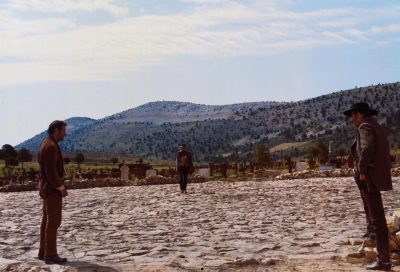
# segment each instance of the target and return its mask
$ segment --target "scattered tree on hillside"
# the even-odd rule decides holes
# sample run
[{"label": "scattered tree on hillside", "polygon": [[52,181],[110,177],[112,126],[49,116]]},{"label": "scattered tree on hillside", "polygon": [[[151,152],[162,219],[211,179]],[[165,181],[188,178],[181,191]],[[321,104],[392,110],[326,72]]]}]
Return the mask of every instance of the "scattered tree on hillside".
[{"label": "scattered tree on hillside", "polygon": [[211,161],[214,163],[226,163],[227,161],[228,160],[221,155],[217,155],[219,156],[212,156]]},{"label": "scattered tree on hillside", "polygon": [[329,157],[329,152],[328,148],[321,139],[317,139],[316,146],[318,149],[319,150],[318,159],[320,163],[324,164],[328,161]]},{"label": "scattered tree on hillside", "polygon": [[[0,159],[5,161],[5,167],[13,166],[17,166],[18,164],[17,156],[18,154],[16,150],[10,145],[8,144],[4,144],[6,145],[3,145],[1,150],[0,151]],[[15,162],[16,160],[16,164]]]},{"label": "scattered tree on hillside", "polygon": [[286,156],[285,159],[285,163],[288,168],[288,172],[291,173],[292,173],[292,168],[293,164],[290,156]]},{"label": "scattered tree on hillside", "polygon": [[115,157],[111,158],[111,163],[114,164],[118,163],[119,161],[119,159]]},{"label": "scattered tree on hillside", "polygon": [[318,157],[318,161],[323,164],[327,162],[329,158],[328,153],[328,149],[321,139],[317,139],[316,143],[306,148],[305,153],[309,155],[308,156],[311,160],[311,157],[314,161],[316,157]]},{"label": "scattered tree on hillside", "polygon": [[[220,154],[230,154],[235,151],[239,153],[241,158],[251,160],[254,156],[245,157],[254,151],[255,144],[259,143],[271,146],[285,142],[306,141],[310,140],[316,142],[319,137],[324,137],[328,146],[327,138],[334,139],[337,147],[349,147],[354,137],[354,129],[349,119],[340,114],[354,102],[364,101],[370,103],[371,107],[380,109],[382,113],[376,117],[379,123],[384,123],[388,134],[391,147],[395,148],[400,142],[400,109],[400,83],[395,83],[378,85],[337,92],[332,94],[297,102],[279,103],[270,106],[263,110],[252,107],[242,107],[232,110],[233,121],[228,115],[221,114],[218,121],[212,117],[214,113],[220,114],[211,107],[209,115],[204,120],[188,121],[177,123],[168,122],[158,125],[143,122],[133,122],[129,124],[129,118],[123,123],[114,122],[113,117],[97,123],[90,129],[81,129],[64,143],[63,150],[70,152],[105,152],[109,153],[118,152],[128,152],[128,155],[145,156],[156,156],[163,159],[173,160],[176,150],[176,142],[184,141],[188,143],[195,155],[203,162]],[[303,154],[298,154],[293,150],[281,154],[280,159],[286,156],[297,157]],[[38,145],[36,137],[36,142],[29,145],[22,145],[30,150],[36,149]],[[315,156],[315,161],[324,161],[323,152]],[[94,140],[89,142],[83,139],[90,139],[90,133],[97,135]],[[228,156],[230,161],[235,158]],[[195,109],[191,114],[196,115]],[[223,106],[218,110],[224,110]]]},{"label": "scattered tree on hillside", "polygon": [[229,162],[233,162],[234,163],[238,161],[238,153],[235,151],[228,155],[228,158]]},{"label": "scattered tree on hillside", "polygon": [[21,161],[22,169],[24,168],[24,162],[28,162],[32,161],[32,156],[30,152],[25,148],[23,148],[18,152],[17,157],[17,159],[20,163]]},{"label": "scattered tree on hillside", "polygon": [[308,158],[315,160],[315,159],[319,154],[319,149],[314,145],[310,145],[312,146],[308,146],[305,150],[305,152],[308,156]]},{"label": "scattered tree on hillside", "polygon": [[270,161],[270,153],[269,149],[267,149],[265,145],[261,144],[258,144],[255,146],[253,158],[256,163],[258,163],[262,165],[269,165]]},{"label": "scattered tree on hillside", "polygon": [[66,157],[63,159],[65,164],[68,165],[71,161],[72,160],[68,157]]},{"label": "scattered tree on hillside", "polygon": [[341,164],[342,166],[345,158],[345,157],[349,155],[349,152],[346,152],[346,150],[342,148],[340,150],[339,148],[338,155],[340,158]]},{"label": "scattered tree on hillside", "polygon": [[11,167],[18,166],[19,163],[16,157],[9,157],[5,159],[5,167]]},{"label": "scattered tree on hillside", "polygon": [[85,159],[83,154],[82,153],[79,153],[75,156],[74,161],[78,164],[78,168],[80,172],[80,165]]}]

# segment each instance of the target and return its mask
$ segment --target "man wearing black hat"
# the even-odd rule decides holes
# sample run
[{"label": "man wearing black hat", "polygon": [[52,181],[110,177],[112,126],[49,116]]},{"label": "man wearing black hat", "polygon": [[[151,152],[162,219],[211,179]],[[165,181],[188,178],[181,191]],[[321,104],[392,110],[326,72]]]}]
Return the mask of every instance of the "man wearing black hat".
[{"label": "man wearing black hat", "polygon": [[385,191],[392,190],[390,149],[388,140],[383,129],[371,116],[378,114],[378,111],[371,109],[367,103],[355,103],[350,109],[345,111],[344,115],[351,117],[352,122],[357,129],[357,133],[356,138],[351,148],[352,154],[356,162],[356,169],[359,174],[358,178],[361,184],[360,188],[362,197],[365,202],[365,210],[368,221],[372,226],[373,231],[375,232],[376,246],[378,253],[378,260],[365,268],[372,270],[390,270],[391,266],[389,251],[389,241],[388,232],[380,190]]},{"label": "man wearing black hat", "polygon": [[178,152],[176,155],[176,169],[179,174],[180,178],[180,189],[182,193],[186,193],[186,191],[188,180],[188,175],[190,172],[193,166],[191,153],[187,150],[187,145],[185,144],[181,144]]}]

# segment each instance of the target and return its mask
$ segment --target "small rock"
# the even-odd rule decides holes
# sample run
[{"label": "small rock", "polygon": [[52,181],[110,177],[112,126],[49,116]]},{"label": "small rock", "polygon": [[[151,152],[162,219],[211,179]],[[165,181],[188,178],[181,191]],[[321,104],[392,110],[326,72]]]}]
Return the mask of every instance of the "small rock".
[{"label": "small rock", "polygon": [[351,253],[346,256],[346,262],[353,264],[358,264],[363,262],[363,259],[365,255],[361,253]]},{"label": "small rock", "polygon": [[96,251],[91,251],[87,252],[87,255],[101,257],[106,256],[110,254],[110,250],[94,250]]},{"label": "small rock", "polygon": [[267,260],[265,260],[262,262],[264,265],[273,266],[271,265],[276,265],[277,264],[277,260],[271,259]]},{"label": "small rock", "polygon": [[396,260],[400,260],[400,253],[398,252],[394,252],[392,253],[391,254],[391,259]]},{"label": "small rock", "polygon": [[335,244],[340,245],[350,245],[350,243],[349,239],[345,240],[342,240],[335,243]]},{"label": "small rock", "polygon": [[261,264],[256,259],[250,258],[252,259],[240,260],[235,261],[235,264],[239,266],[244,266],[257,265]]},{"label": "small rock", "polygon": [[219,267],[224,265],[230,262],[226,260],[214,259],[216,260],[207,260],[204,264],[205,267]]},{"label": "small rock", "polygon": [[359,245],[363,244],[363,239],[357,238],[350,238],[349,241],[350,245],[355,246],[355,245]]},{"label": "small rock", "polygon": [[388,225],[388,229],[389,233],[397,233],[399,230],[396,226],[395,227],[393,223],[389,224]]},{"label": "small rock", "polygon": [[377,255],[376,248],[374,248],[366,247],[365,249],[364,247],[364,252],[367,260],[372,261],[374,261],[377,257]]},{"label": "small rock", "polygon": [[400,216],[394,215],[393,222],[394,227],[398,230],[400,229]]},{"label": "small rock", "polygon": [[399,250],[399,248],[398,244],[394,241],[390,239],[389,242],[389,249],[390,251],[394,251]]},{"label": "small rock", "polygon": [[375,240],[365,239],[364,240],[362,244],[363,249],[364,248],[369,247],[374,247],[376,246],[376,242]]},{"label": "small rock", "polygon": [[392,239],[400,248],[400,232],[399,232],[397,233],[396,234],[396,235],[391,234],[390,237],[391,241]]},{"label": "small rock", "polygon": [[151,251],[145,250],[131,250],[133,251],[129,251],[129,254],[132,256],[139,256],[144,255],[150,252]]},{"label": "small rock", "polygon": [[314,242],[309,242],[311,243],[304,244],[303,247],[316,247],[320,246],[320,243]]},{"label": "small rock", "polygon": [[43,270],[39,267],[37,266],[33,266],[35,267],[31,267],[27,272],[39,272]]},{"label": "small rock", "polygon": [[331,255],[330,260],[335,261],[341,261],[342,259],[342,257],[335,255],[333,256],[332,257]]},{"label": "small rock", "polygon": [[345,257],[352,258],[356,258],[358,259],[366,257],[364,256],[366,255],[360,252],[355,252],[357,253],[350,253]]},{"label": "small rock", "polygon": [[395,216],[400,217],[400,209],[398,210],[397,210],[393,212],[393,216]]},{"label": "small rock", "polygon": [[85,252],[76,252],[78,253],[74,253],[75,258],[79,258],[77,259],[82,258],[86,255]]}]

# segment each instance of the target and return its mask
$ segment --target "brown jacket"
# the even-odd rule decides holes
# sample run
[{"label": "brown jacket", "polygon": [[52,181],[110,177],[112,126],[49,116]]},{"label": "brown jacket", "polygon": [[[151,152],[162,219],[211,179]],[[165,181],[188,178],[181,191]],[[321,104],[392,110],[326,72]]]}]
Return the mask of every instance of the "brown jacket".
[{"label": "brown jacket", "polygon": [[[372,118],[367,118],[365,122],[358,127],[356,138],[351,148],[353,156],[357,163],[357,167],[361,174],[367,175],[368,187],[369,191],[375,191],[373,190],[383,191],[392,190],[391,170],[390,149],[388,140],[382,127]],[[375,188],[371,187],[371,182]]]},{"label": "brown jacket", "polygon": [[183,168],[191,169],[193,165],[192,158],[192,156],[190,152],[186,150],[180,150],[176,155],[176,169]]},{"label": "brown jacket", "polygon": [[54,192],[63,185],[64,169],[64,163],[61,151],[57,143],[49,137],[44,139],[40,146],[38,154],[38,160],[40,167],[40,174],[39,189],[41,193],[45,195],[49,193]]}]

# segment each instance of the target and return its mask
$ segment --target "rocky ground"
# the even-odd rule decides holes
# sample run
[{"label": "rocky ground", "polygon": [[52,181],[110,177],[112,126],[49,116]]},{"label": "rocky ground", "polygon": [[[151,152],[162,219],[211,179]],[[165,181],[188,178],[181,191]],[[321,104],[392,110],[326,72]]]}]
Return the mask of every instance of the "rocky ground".
[{"label": "rocky ground", "polygon": [[[297,271],[364,271],[363,259],[355,263],[346,262],[346,256],[352,252],[357,252],[359,246],[346,245],[349,238],[359,236],[364,230],[365,226],[361,202],[357,188],[351,178],[313,178],[292,180],[235,182],[212,182],[189,185],[188,194],[179,194],[179,185],[139,186],[71,190],[64,202],[62,226],[59,231],[59,254],[70,259],[66,265],[47,265],[36,259],[41,211],[41,202],[36,192],[0,193],[0,271],[7,271]],[[394,178],[395,191],[383,194],[386,214],[400,208],[400,178]],[[395,266],[392,271],[400,271],[400,266]]]}]

